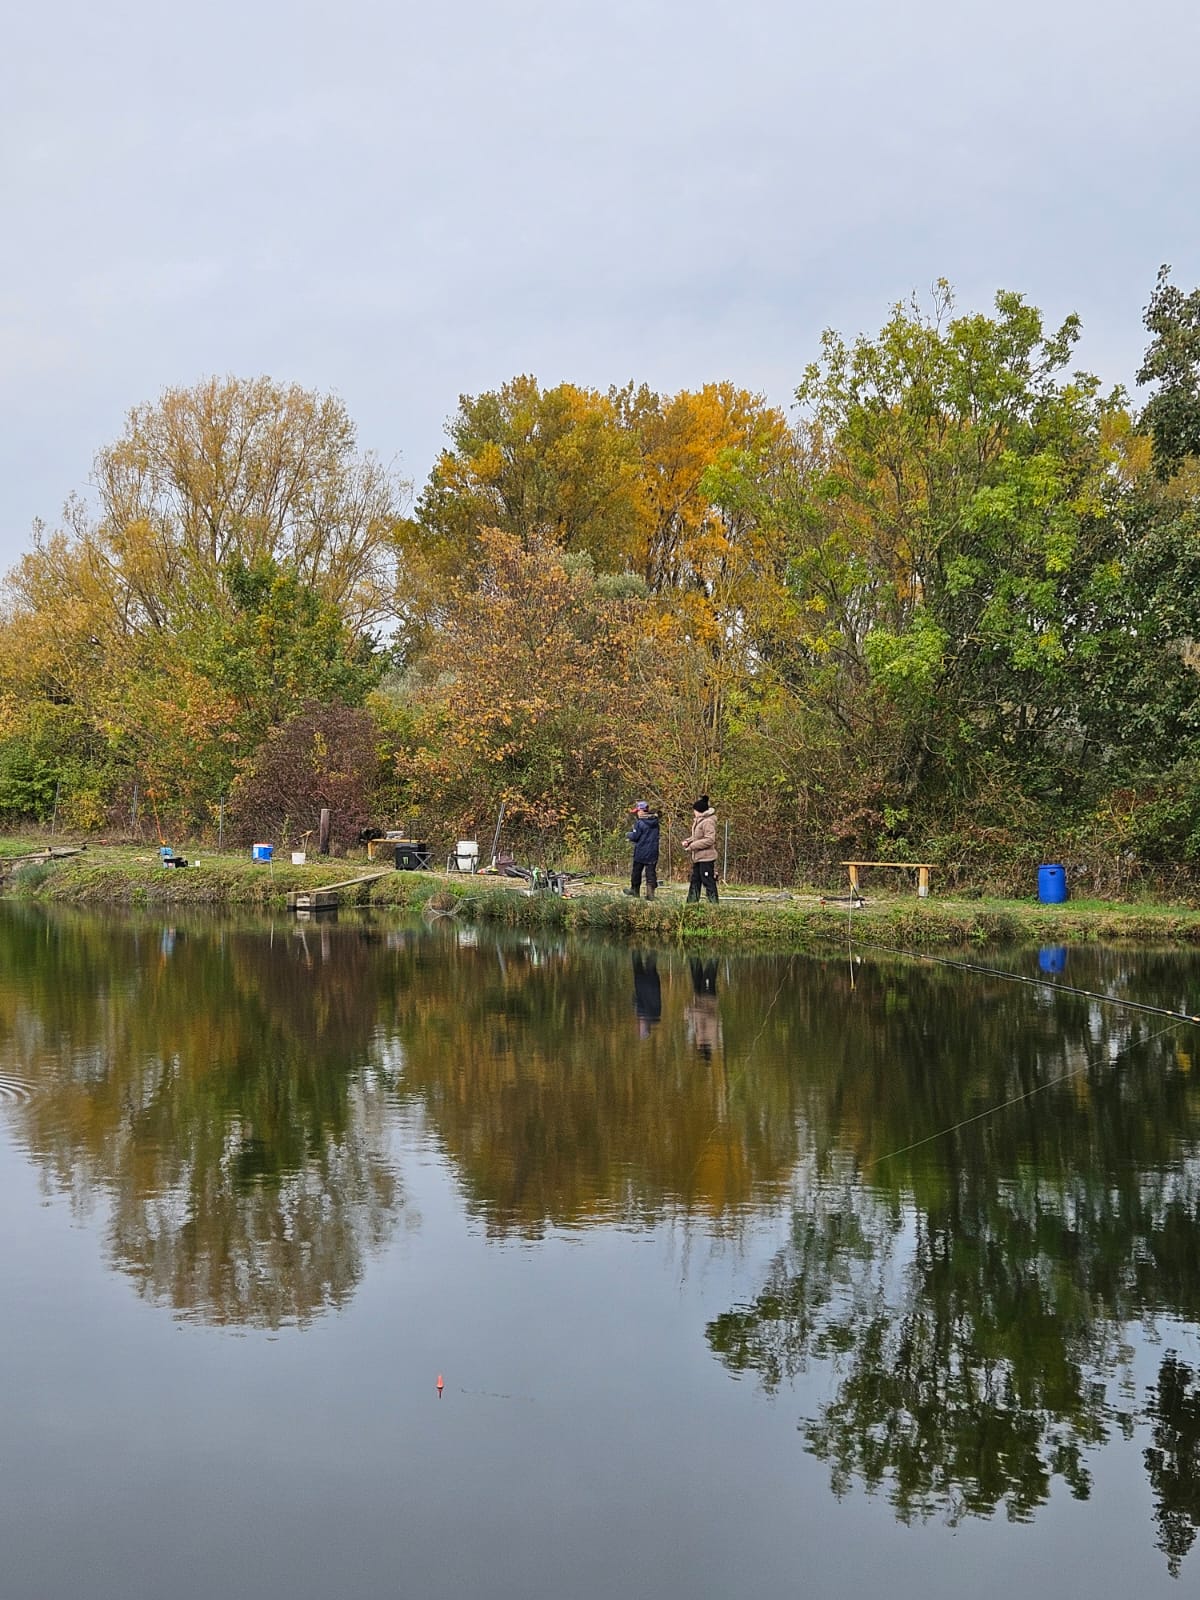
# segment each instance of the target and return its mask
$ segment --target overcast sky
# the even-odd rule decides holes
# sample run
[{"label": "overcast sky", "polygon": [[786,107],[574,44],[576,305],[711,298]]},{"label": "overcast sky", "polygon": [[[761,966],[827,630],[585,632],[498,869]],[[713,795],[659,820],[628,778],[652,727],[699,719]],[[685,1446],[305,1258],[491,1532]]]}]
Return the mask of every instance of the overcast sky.
[{"label": "overcast sky", "polygon": [[962,0],[726,0],[461,0],[455,5],[343,0],[340,6],[217,0],[192,8],[145,0],[47,0],[7,10],[0,81],[0,569],[27,548],[34,517],[54,522],[69,491],[86,489],[94,451],[119,435],[129,407],[210,374],[266,375],[341,395],[370,447],[420,486],[460,393],[492,388],[519,371],[600,388],[632,378],[665,392],[727,377],[786,405],[824,327],[874,332],[894,300],[948,276],[964,310],[988,306],[997,287],[1020,289],[1055,321],[1074,309],[1085,319],[1080,359],[1110,382],[1131,382],[1145,341],[1140,317],[1161,261],[1185,289],[1200,284],[1200,7],[1195,0],[1009,0],[1003,7]]}]

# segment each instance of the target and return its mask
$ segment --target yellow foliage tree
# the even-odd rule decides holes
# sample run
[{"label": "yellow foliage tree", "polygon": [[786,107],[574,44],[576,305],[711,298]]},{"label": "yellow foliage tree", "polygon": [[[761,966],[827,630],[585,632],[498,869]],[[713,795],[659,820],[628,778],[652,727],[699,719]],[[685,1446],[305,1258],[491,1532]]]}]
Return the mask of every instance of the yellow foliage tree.
[{"label": "yellow foliage tree", "polygon": [[423,663],[412,746],[398,756],[398,769],[413,810],[459,829],[475,830],[504,800],[512,823],[529,831],[552,829],[569,836],[589,827],[598,788],[607,782],[613,792],[635,755],[626,736],[632,707],[629,661],[644,604],[630,586],[597,577],[587,557],[568,553],[552,538],[534,533],[525,541],[512,532],[489,528],[480,535],[480,562],[472,578],[452,583],[445,598],[441,630]]}]

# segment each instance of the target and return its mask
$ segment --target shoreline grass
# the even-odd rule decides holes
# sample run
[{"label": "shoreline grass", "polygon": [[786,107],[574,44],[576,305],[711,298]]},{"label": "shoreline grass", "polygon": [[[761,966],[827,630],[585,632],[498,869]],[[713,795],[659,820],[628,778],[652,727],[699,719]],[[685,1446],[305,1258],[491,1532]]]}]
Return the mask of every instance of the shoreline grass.
[{"label": "shoreline grass", "polygon": [[[428,910],[469,921],[605,935],[633,943],[677,944],[681,947],[788,951],[826,948],[846,942],[848,922],[858,940],[873,939],[906,948],[994,947],[1021,942],[1048,944],[1119,942],[1164,945],[1200,944],[1200,908],[1155,902],[1121,903],[1081,900],[1046,906],[1036,901],[934,895],[922,900],[911,893],[869,895],[866,906],[849,912],[845,904],[822,904],[819,890],[725,889],[720,905],[685,904],[683,884],[666,885],[654,903],[623,896],[615,880],[588,883],[567,897],[526,893],[518,881],[435,873],[387,872],[382,878],[341,889],[341,904],[412,913]],[[380,871],[379,864],[363,859],[328,859],[294,867],[288,860],[255,865],[242,853],[199,852],[199,866],[164,869],[156,852],[144,846],[90,845],[77,855],[9,872],[0,883],[3,898],[112,909],[241,908],[282,911],[290,891],[311,889]],[[22,853],[21,841],[0,841],[0,863]]]}]

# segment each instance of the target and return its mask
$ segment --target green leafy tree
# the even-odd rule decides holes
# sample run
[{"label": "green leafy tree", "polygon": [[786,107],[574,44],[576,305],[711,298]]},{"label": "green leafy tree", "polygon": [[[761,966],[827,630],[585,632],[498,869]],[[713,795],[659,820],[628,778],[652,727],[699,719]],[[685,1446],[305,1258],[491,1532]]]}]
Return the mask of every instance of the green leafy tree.
[{"label": "green leafy tree", "polygon": [[1065,751],[1081,766],[1086,735],[1078,720],[1079,687],[1103,642],[1096,629],[1111,591],[1121,581],[1105,492],[1113,469],[1105,431],[1119,411],[1119,396],[1103,397],[1090,375],[1063,376],[1079,327],[1075,318],[1047,334],[1040,313],[1015,294],[997,294],[995,315],[954,315],[950,289],[941,285],[929,315],[900,304],[878,337],[848,344],[832,332],[796,394],[809,411],[805,459],[790,491],[793,540],[792,582],[825,626],[810,637],[814,683],[845,732],[877,752],[882,790],[900,804],[942,793],[974,800],[998,772],[1032,776],[1034,784],[1062,783]]},{"label": "green leafy tree", "polygon": [[1170,267],[1163,265],[1144,317],[1145,326],[1153,336],[1138,374],[1138,383],[1156,385],[1156,390],[1142,412],[1142,425],[1152,434],[1155,466],[1160,479],[1170,478],[1189,457],[1200,456],[1200,288],[1186,293],[1170,282]]}]

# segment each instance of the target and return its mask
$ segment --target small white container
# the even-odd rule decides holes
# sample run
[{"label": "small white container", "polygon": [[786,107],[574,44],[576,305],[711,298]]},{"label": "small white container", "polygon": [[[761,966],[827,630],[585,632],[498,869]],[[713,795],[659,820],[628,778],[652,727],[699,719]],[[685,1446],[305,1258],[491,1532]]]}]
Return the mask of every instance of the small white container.
[{"label": "small white container", "polygon": [[293,851],[291,854],[291,861],[293,865],[301,866],[306,863],[306,851]]}]

